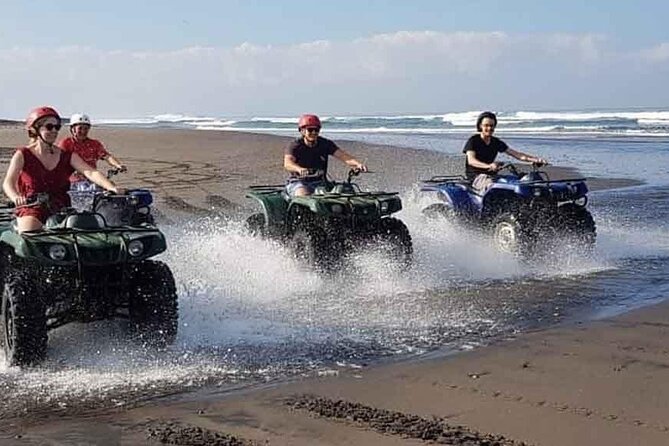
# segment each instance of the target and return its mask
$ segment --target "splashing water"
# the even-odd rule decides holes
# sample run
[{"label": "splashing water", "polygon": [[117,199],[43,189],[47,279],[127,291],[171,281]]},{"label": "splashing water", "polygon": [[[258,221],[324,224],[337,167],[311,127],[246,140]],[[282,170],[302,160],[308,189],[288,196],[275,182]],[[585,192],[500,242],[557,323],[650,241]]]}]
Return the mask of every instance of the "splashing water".
[{"label": "splashing water", "polygon": [[[415,264],[405,273],[378,253],[361,249],[351,255],[342,271],[328,277],[304,269],[293,259],[290,251],[279,243],[249,236],[240,222],[213,217],[163,228],[171,245],[162,259],[169,264],[177,281],[180,311],[178,342],[165,353],[142,349],[125,335],[126,321],[106,321],[89,324],[71,324],[50,332],[48,359],[40,368],[23,371],[0,364],[0,385],[6,397],[0,404],[1,416],[16,416],[28,410],[68,411],[103,405],[120,406],[156,396],[203,386],[276,379],[335,365],[355,365],[390,355],[420,353],[442,347],[465,348],[485,342],[487,338],[560,321],[578,308],[601,306],[605,298],[631,308],[640,301],[652,301],[669,288],[666,278],[669,241],[665,226],[652,224],[651,215],[658,215],[657,206],[625,214],[620,210],[628,195],[602,194],[593,198],[593,212],[598,225],[598,244],[594,257],[584,258],[568,245],[541,263],[528,265],[495,251],[487,238],[459,226],[424,219],[421,212],[430,200],[412,190],[403,196],[404,209],[399,216],[408,226],[414,240]],[[639,284],[651,278],[653,289]]]}]

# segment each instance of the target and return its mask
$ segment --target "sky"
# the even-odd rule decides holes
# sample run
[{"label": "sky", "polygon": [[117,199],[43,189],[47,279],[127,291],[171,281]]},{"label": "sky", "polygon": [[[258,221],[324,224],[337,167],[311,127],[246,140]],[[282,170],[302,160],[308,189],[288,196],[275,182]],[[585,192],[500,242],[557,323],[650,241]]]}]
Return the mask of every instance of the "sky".
[{"label": "sky", "polygon": [[632,107],[669,108],[669,26],[669,2],[644,0],[632,2],[581,1],[388,0],[311,2],[258,0],[157,0],[68,2],[45,0],[2,0],[0,19],[0,117],[22,118],[33,105],[52,104],[64,114],[83,111],[100,118],[149,116],[166,113],[224,117],[257,116],[290,116],[308,111],[326,114],[359,114],[434,113],[487,109],[504,110],[549,110],[614,109]]}]

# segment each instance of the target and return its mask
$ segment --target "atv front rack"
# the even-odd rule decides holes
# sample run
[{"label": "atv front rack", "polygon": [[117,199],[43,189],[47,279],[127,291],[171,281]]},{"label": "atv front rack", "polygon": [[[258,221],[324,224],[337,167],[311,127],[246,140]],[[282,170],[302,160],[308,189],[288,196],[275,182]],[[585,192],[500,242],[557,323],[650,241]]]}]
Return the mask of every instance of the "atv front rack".
[{"label": "atv front rack", "polygon": [[315,196],[326,198],[342,198],[365,197],[371,197],[394,196],[399,195],[399,192],[391,192],[374,191],[370,192],[366,192],[344,193],[327,193],[320,195]]},{"label": "atv front rack", "polygon": [[[313,196],[328,198],[338,198],[361,197],[371,197],[390,196],[399,195],[399,192],[369,191],[364,192],[346,193],[331,193],[317,194]],[[269,194],[285,191],[285,185],[253,185],[248,188],[255,194]]]},{"label": "atv front rack", "polygon": [[76,234],[99,233],[131,233],[154,232],[158,232],[157,227],[144,227],[120,226],[118,227],[94,228],[89,229],[77,228],[45,228],[35,231],[26,231],[21,233],[20,235],[26,237],[52,235],[69,235]]},{"label": "atv front rack", "polygon": [[548,185],[556,183],[567,183],[582,182],[586,182],[588,178],[575,178],[571,179],[542,180],[521,181],[517,184],[529,185],[546,184]]}]

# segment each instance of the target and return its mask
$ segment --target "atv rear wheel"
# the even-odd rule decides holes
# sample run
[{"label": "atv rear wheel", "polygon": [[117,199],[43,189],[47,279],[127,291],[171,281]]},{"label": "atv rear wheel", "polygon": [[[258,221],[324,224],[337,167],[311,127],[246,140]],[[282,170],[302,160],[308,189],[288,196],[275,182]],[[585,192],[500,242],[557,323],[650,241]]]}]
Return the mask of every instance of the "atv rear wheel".
[{"label": "atv rear wheel", "polygon": [[176,339],[178,324],[178,298],[174,279],[171,271],[167,265],[158,261],[146,260],[136,266],[131,281],[131,293],[129,303],[129,317],[134,331],[138,334],[141,341],[153,347],[164,348],[173,343]]},{"label": "atv rear wheel", "polygon": [[452,208],[442,203],[435,203],[428,206],[422,210],[422,214],[426,217],[430,219],[437,219],[441,218],[445,219],[449,221],[455,221],[456,215]]},{"label": "atv rear wheel", "polygon": [[391,258],[395,262],[405,267],[410,266],[413,258],[413,246],[411,236],[405,224],[396,218],[389,217],[380,220],[373,238]]},{"label": "atv rear wheel", "polygon": [[566,204],[558,208],[559,217],[556,229],[560,237],[573,241],[588,252],[592,252],[596,241],[596,224],[590,212],[583,207],[572,204]]},{"label": "atv rear wheel", "polygon": [[494,218],[492,224],[492,232],[494,244],[499,251],[513,255],[517,257],[524,257],[529,256],[532,252],[533,241],[528,229],[528,222],[517,213],[513,212],[505,212]]},{"label": "atv rear wheel", "polygon": [[36,364],[44,360],[46,356],[48,338],[47,331],[46,307],[34,283],[36,278],[29,274],[10,271],[6,276],[2,292],[2,329],[0,337],[4,350],[7,365],[13,366],[24,366]]}]

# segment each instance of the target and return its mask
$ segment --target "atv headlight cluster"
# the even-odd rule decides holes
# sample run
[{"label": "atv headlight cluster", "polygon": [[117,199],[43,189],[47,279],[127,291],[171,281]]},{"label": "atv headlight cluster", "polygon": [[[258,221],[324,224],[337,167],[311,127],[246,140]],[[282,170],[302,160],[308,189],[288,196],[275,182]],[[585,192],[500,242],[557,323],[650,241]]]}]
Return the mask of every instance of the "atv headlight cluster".
[{"label": "atv headlight cluster", "polygon": [[133,240],[128,243],[127,248],[129,254],[134,257],[140,256],[144,251],[144,245],[142,241],[138,239],[137,240]]},{"label": "atv headlight cluster", "polygon": [[579,206],[583,207],[586,206],[586,205],[588,201],[587,196],[583,196],[574,200],[574,203]]},{"label": "atv headlight cluster", "polygon": [[67,250],[64,245],[60,244],[52,244],[48,249],[48,253],[49,257],[53,260],[59,261],[64,259],[67,255]]},{"label": "atv headlight cluster", "polygon": [[336,203],[331,205],[330,206],[330,211],[335,214],[340,214],[344,213],[345,209],[344,205]]},{"label": "atv headlight cluster", "polygon": [[387,214],[399,211],[401,208],[401,203],[396,199],[387,199],[389,200],[384,200],[380,202],[379,207],[379,211],[383,214]]}]

